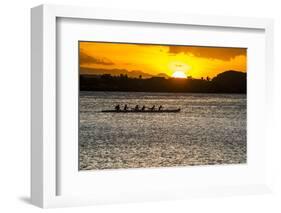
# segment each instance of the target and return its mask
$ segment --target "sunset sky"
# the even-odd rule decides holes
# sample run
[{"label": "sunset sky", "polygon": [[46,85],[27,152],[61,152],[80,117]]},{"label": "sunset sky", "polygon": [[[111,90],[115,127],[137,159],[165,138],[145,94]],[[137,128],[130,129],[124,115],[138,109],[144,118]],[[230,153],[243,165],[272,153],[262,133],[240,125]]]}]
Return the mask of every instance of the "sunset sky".
[{"label": "sunset sky", "polygon": [[113,75],[118,74],[117,71],[130,75],[130,73],[145,73],[151,75],[156,76],[162,73],[170,77],[179,74],[195,78],[208,77],[206,76],[213,77],[222,72],[228,70],[234,70],[246,72],[247,60],[247,49],[243,48],[226,48],[208,47],[186,46],[164,45],[131,44],[119,43],[85,42],[79,42],[80,50],[79,58],[80,64],[80,74],[95,74],[108,73]]}]

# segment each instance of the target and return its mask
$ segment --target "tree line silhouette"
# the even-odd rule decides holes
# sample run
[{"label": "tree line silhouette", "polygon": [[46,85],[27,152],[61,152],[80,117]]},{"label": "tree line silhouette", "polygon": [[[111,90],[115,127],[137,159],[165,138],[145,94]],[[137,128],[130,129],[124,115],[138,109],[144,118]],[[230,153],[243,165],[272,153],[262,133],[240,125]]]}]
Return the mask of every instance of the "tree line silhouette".
[{"label": "tree line silhouette", "polygon": [[120,91],[143,92],[180,92],[209,93],[246,93],[246,73],[230,70],[219,74],[211,80],[208,76],[207,78],[195,79],[190,77],[186,79],[172,78],[157,77],[145,78],[140,77],[138,78],[131,78],[126,75],[113,76],[109,74],[97,75],[80,75],[80,91]]}]

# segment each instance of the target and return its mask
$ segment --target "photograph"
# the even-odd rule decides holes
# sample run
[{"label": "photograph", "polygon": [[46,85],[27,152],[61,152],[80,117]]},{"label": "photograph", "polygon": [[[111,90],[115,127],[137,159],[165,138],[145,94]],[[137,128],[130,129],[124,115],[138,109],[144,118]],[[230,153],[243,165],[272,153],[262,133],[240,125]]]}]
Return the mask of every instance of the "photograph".
[{"label": "photograph", "polygon": [[179,45],[171,44],[129,43],[96,41],[78,41],[79,97],[79,142],[79,171],[90,170],[154,168],[243,164],[247,164],[247,48],[241,47],[209,46],[196,46],[188,44]]}]

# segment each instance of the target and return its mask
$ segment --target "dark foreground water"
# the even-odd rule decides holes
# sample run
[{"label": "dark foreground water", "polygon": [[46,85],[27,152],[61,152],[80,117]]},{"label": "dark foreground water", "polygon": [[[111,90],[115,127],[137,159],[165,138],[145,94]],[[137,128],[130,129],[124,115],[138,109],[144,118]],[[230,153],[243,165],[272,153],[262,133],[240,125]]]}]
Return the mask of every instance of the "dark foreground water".
[{"label": "dark foreground water", "polygon": [[[159,93],[109,92],[80,92],[80,133],[79,140],[80,170],[103,169],[134,168],[153,167],[163,167],[197,165],[230,164],[235,164],[246,163],[246,95],[230,94],[199,94]],[[149,106],[156,105],[162,105],[166,108],[181,108],[181,112],[175,113],[102,113],[101,110],[106,109],[112,109],[117,104],[135,106],[136,104]]]}]

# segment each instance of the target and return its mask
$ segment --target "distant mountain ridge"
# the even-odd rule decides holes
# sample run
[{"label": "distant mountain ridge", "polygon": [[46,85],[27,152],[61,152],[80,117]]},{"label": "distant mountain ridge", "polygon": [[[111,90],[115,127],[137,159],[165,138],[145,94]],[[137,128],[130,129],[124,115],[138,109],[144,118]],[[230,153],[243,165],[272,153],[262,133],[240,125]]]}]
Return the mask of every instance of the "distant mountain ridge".
[{"label": "distant mountain ridge", "polygon": [[161,73],[157,75],[152,75],[145,72],[139,70],[135,70],[129,71],[125,69],[113,69],[107,70],[109,69],[104,69],[86,68],[80,67],[80,74],[85,75],[98,75],[109,74],[113,76],[126,75],[129,77],[134,78],[139,78],[140,76],[143,78],[147,78],[156,77],[154,76],[169,78],[169,76],[164,73]]}]

